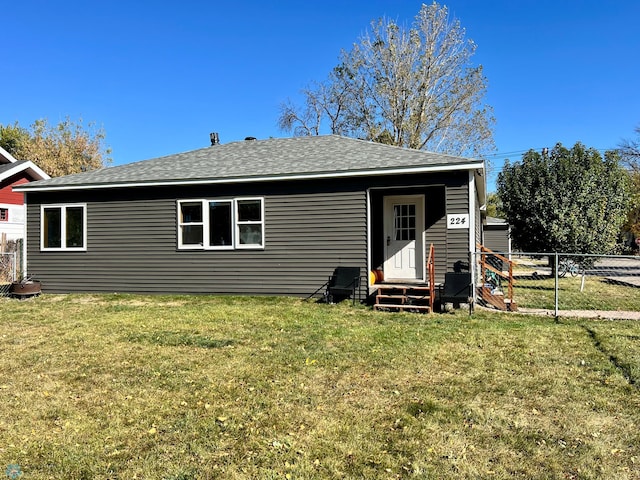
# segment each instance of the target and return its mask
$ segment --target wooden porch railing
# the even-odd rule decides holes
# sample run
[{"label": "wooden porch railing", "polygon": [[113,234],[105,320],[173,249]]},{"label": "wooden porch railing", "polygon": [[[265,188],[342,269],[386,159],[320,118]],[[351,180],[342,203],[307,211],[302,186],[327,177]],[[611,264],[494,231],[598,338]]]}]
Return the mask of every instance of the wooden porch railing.
[{"label": "wooden porch railing", "polygon": [[[480,264],[481,272],[481,281],[480,296],[486,301],[499,308],[503,308],[506,310],[516,311],[517,307],[513,299],[513,286],[515,282],[513,275],[513,262],[509,259],[480,244],[477,244],[481,254]],[[487,290],[484,286],[487,282],[487,272],[492,272],[500,278],[505,280],[508,285],[508,293],[504,300],[508,299],[508,304],[504,302],[504,308],[501,303],[496,301],[496,297],[493,293],[484,291]],[[508,264],[508,274],[496,268],[487,261],[488,256],[499,260],[504,264]]]}]

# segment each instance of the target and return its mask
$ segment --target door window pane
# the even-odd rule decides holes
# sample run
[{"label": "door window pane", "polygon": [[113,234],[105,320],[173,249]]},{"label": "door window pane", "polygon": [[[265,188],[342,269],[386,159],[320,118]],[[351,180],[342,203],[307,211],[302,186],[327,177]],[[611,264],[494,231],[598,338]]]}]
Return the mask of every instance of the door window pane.
[{"label": "door window pane", "polygon": [[416,208],[414,204],[403,204],[401,205],[394,205],[394,228],[395,226],[394,237],[396,241],[410,241],[416,239]]}]

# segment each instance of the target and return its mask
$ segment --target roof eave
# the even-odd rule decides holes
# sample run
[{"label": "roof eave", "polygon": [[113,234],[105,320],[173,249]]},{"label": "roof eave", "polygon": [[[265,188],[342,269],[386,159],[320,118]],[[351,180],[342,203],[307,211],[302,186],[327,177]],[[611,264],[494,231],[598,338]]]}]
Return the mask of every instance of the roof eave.
[{"label": "roof eave", "polygon": [[424,173],[433,173],[451,171],[464,171],[480,169],[484,172],[484,161],[473,161],[454,165],[449,164],[403,168],[403,167],[386,169],[337,172],[330,172],[291,174],[255,177],[229,177],[223,178],[185,179],[112,183],[90,183],[71,185],[58,185],[40,186],[36,184],[27,184],[14,188],[15,191],[30,192],[77,190],[96,189],[124,188],[143,187],[154,187],[186,185],[228,184],[284,181],[341,178]]},{"label": "roof eave", "polygon": [[17,159],[6,150],[4,148],[0,147],[0,161],[1,159],[0,164],[15,163],[17,162]]},{"label": "roof eave", "polygon": [[486,166],[484,161],[482,161],[481,165],[477,166],[474,174],[477,187],[478,200],[482,210],[486,205],[487,192],[486,171]]},{"label": "roof eave", "polygon": [[[35,181],[51,179],[49,178],[51,177],[38,167],[31,161],[25,161],[27,162],[18,163],[14,165],[8,170],[0,174],[0,181],[4,180],[19,173],[23,171],[29,171],[31,176]],[[13,187],[17,191],[18,187]]]}]

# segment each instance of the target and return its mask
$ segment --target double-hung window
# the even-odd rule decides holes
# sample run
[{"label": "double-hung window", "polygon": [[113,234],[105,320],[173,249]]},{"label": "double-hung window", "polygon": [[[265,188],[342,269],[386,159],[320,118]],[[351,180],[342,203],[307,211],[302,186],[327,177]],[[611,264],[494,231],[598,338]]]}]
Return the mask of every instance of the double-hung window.
[{"label": "double-hung window", "polygon": [[234,199],[212,199],[182,200],[178,201],[178,249],[214,249],[219,250],[242,249],[264,249],[264,198],[236,198]]},{"label": "double-hung window", "polygon": [[86,204],[62,204],[58,205],[41,205],[41,250],[48,250],[85,251],[87,242],[86,215]]},{"label": "double-hung window", "polygon": [[239,199],[235,201],[236,211],[236,248],[254,248],[258,246],[262,247],[263,243],[263,204],[261,199]]}]

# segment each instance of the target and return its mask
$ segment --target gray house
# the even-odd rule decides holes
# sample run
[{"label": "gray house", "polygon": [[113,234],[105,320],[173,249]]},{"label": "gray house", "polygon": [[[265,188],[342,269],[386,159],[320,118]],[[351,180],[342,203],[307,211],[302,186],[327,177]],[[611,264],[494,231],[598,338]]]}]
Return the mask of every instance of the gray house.
[{"label": "gray house", "polygon": [[[326,136],[240,141],[110,168],[30,183],[15,188],[27,195],[27,271],[41,281],[45,292],[107,292],[253,294],[307,296],[323,284],[336,266],[358,266],[366,279],[370,270],[383,270],[386,281],[427,282],[425,263],[429,245],[435,246],[436,283],[460,261],[470,265],[470,255],[481,238],[480,208],[485,202],[484,165],[483,161],[412,150],[332,135]],[[367,293],[373,293],[377,287],[366,280]]]},{"label": "gray house", "polygon": [[503,219],[491,217],[486,217],[483,227],[483,245],[493,251],[504,255],[510,257],[511,253],[511,229],[509,223]]}]

